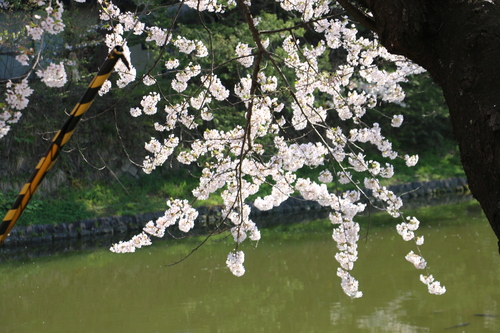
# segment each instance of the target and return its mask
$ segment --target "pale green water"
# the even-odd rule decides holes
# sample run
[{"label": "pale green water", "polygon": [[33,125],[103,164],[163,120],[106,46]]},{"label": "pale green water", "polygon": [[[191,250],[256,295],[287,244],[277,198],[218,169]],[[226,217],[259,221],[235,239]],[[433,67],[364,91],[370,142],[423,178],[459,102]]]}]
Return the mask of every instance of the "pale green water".
[{"label": "pale green water", "polygon": [[[181,264],[169,268],[164,265],[178,259],[196,245],[192,240],[159,242],[154,246],[129,255],[116,255],[105,250],[39,259],[29,262],[5,262],[0,264],[0,284],[2,291],[0,314],[0,332],[193,332],[438,332],[460,323],[469,325],[449,329],[445,332],[500,332],[500,280],[500,260],[495,238],[485,219],[466,212],[466,204],[421,210],[422,230],[426,240],[422,250],[429,263],[430,272],[448,288],[444,296],[429,295],[419,279],[419,273],[403,256],[414,247],[400,239],[392,226],[372,227],[368,241],[359,243],[360,258],[352,274],[360,281],[363,298],[352,300],[342,293],[336,273],[337,265],[333,257],[336,249],[329,232],[305,232],[300,226],[290,228],[288,232],[265,232],[257,248],[245,245],[247,274],[241,278],[233,277],[225,267],[225,259],[232,246],[231,240],[210,242]],[[395,224],[394,219],[388,218],[385,223]]]}]

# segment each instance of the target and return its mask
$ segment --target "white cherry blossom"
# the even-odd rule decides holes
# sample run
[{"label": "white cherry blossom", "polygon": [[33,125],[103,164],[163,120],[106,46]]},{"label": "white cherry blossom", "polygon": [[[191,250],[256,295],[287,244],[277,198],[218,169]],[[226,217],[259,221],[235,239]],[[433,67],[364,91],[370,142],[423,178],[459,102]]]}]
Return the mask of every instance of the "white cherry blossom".
[{"label": "white cherry blossom", "polygon": [[67,77],[66,72],[64,66],[62,62],[58,64],[51,63],[45,70],[38,70],[36,73],[48,87],[62,87],[67,81]]}]

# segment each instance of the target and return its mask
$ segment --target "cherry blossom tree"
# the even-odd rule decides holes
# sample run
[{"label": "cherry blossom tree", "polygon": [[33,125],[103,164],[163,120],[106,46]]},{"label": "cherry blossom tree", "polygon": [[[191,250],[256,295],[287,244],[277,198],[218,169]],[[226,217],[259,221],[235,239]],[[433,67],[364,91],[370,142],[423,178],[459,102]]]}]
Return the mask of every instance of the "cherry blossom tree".
[{"label": "cherry blossom tree", "polygon": [[[277,0],[280,9],[292,17],[282,28],[268,28],[261,15],[254,12],[250,0],[187,0],[174,7],[146,5],[136,12],[122,11],[111,1],[100,0],[100,21],[107,30],[104,42],[110,50],[116,45],[121,45],[130,58],[129,39],[139,40],[154,51],[154,61],[145,73],[138,75],[135,68],[127,69],[123,63],[117,67],[118,80],[103,84],[100,95],[117,88],[129,91],[141,87],[147,91],[136,104],[129,106],[131,118],[161,116],[161,120],[155,122],[150,141],[145,143],[146,156],[142,166],[144,173],[150,173],[174,159],[183,164],[195,164],[202,169],[199,185],[192,193],[201,201],[218,192],[223,198],[223,208],[219,229],[229,229],[236,245],[225,261],[234,276],[243,276],[245,255],[238,246],[243,242],[258,242],[261,236],[258,226],[250,218],[249,198],[258,194],[263,185],[272,185],[271,194],[255,198],[253,206],[262,211],[270,210],[297,193],[305,200],[311,200],[330,210],[330,219],[338,251],[335,257],[340,267],[337,272],[343,291],[352,298],[362,297],[358,282],[352,274],[357,257],[360,227],[355,218],[370,205],[400,220],[395,231],[406,241],[414,242],[416,248],[404,257],[418,269],[426,271],[419,277],[432,294],[443,294],[446,290],[427,270],[426,261],[421,254],[424,238],[418,235],[419,222],[415,216],[404,216],[402,199],[380,183],[394,176],[392,161],[397,158],[404,159],[409,168],[418,162],[418,156],[396,152],[382,130],[388,126],[399,127],[404,120],[402,115],[385,115],[376,110],[379,103],[402,103],[405,96],[400,84],[425,70],[403,56],[390,53],[373,34],[359,32],[344,10],[373,30],[373,16],[345,1],[316,1]],[[198,213],[186,199],[177,198],[168,200],[164,216],[147,223],[142,232],[131,239],[112,245],[111,252],[131,252],[152,243],[152,237],[163,237],[167,228],[177,225],[185,233],[194,227]],[[9,126],[18,120],[32,93],[27,75],[20,80],[7,82],[0,127],[1,135],[7,135]],[[45,15],[35,15],[31,24],[26,27],[26,35],[41,44],[46,34],[57,34],[64,29],[63,5],[55,0],[48,4],[41,1],[36,4],[45,9]],[[231,48],[231,54],[220,56],[206,16],[223,20],[225,12],[238,11],[247,34],[239,40],[228,40],[225,46]],[[29,64],[39,78],[49,87],[61,87],[66,81],[64,63],[53,63],[41,69],[35,60],[40,56],[24,52],[19,55],[18,61]],[[200,22],[196,38],[183,34],[176,20],[187,7]],[[229,112],[239,117],[237,123],[221,128],[216,121]],[[169,9],[167,25],[160,25],[147,17],[153,13],[165,16]],[[307,43],[303,36],[304,27],[319,37],[317,43]],[[298,176],[301,169],[315,170],[319,176],[313,179]],[[380,122],[366,123],[363,117],[367,112],[379,114]],[[229,67],[233,73],[233,80],[224,75]],[[367,151],[378,152],[367,157]]]}]

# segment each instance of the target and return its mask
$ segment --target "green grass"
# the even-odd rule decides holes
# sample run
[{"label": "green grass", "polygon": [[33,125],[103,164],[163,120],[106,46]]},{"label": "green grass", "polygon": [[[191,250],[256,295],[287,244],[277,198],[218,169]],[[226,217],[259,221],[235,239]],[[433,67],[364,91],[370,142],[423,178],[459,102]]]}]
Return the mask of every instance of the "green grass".
[{"label": "green grass", "polygon": [[[177,172],[168,176],[157,175],[145,176],[137,179],[130,176],[121,177],[120,182],[113,179],[107,181],[89,182],[83,179],[72,179],[69,186],[63,186],[51,195],[44,195],[36,193],[25,210],[18,223],[22,225],[39,224],[50,224],[74,221],[98,217],[120,215],[129,215],[166,210],[166,200],[172,197],[184,197],[188,199],[193,199],[191,192],[196,185],[196,179],[188,176],[187,172]],[[17,196],[17,192],[10,191],[6,194],[0,194],[0,214],[5,214]],[[212,200],[207,204],[218,204]],[[204,204],[200,202],[195,205]]]}]

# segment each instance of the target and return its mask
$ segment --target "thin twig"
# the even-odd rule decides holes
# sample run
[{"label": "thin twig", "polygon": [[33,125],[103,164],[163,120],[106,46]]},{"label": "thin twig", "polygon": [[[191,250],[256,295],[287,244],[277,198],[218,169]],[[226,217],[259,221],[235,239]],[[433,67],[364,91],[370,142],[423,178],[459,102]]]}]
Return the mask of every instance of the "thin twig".
[{"label": "thin twig", "polygon": [[107,165],[102,157],[98,151],[97,154],[98,155],[105,166],[110,172],[112,175],[125,191],[127,194],[131,194],[129,192],[123,184],[118,178],[117,176],[108,165]]}]

